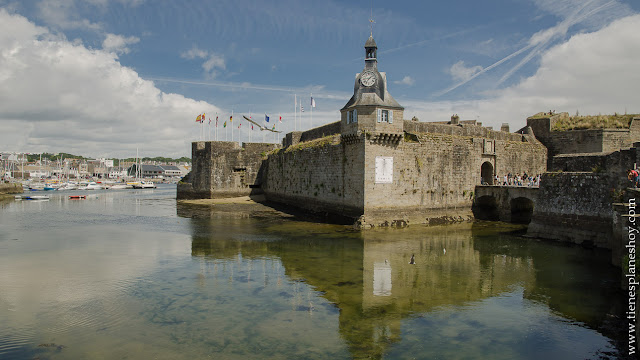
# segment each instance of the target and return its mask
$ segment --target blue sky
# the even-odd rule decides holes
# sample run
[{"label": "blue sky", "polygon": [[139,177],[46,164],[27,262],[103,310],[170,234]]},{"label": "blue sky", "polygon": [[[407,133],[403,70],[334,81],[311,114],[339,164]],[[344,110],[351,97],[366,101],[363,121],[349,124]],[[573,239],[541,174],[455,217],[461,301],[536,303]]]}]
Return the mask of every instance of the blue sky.
[{"label": "blue sky", "polygon": [[[581,114],[640,113],[636,85],[640,80],[640,2],[624,0],[504,0],[484,2],[461,0],[434,2],[398,0],[393,2],[369,1],[125,0],[0,0],[0,151],[69,152],[92,156],[133,156],[137,147],[144,156],[190,156],[190,143],[204,136],[194,118],[201,112],[227,120],[233,109],[236,140],[240,115],[283,117],[277,128],[285,132],[339,120],[339,110],[352,95],[354,75],[363,69],[364,44],[370,32],[369,17],[374,16],[373,34],[378,45],[379,70],[386,72],[391,94],[405,107],[405,120],[416,116],[422,121],[443,121],[455,112],[465,119],[477,119],[497,129],[506,121],[513,131],[525,125],[526,116],[541,111],[555,110]],[[306,110],[300,122],[294,125],[294,95],[301,99]],[[239,131],[242,142],[250,140],[248,122]],[[308,105],[311,92],[316,101],[312,124]],[[254,130],[251,141],[261,141],[263,135]],[[214,129],[206,128],[204,137],[214,137]],[[218,139],[225,139],[225,132],[219,128]],[[226,137],[232,139],[229,126]]]}]

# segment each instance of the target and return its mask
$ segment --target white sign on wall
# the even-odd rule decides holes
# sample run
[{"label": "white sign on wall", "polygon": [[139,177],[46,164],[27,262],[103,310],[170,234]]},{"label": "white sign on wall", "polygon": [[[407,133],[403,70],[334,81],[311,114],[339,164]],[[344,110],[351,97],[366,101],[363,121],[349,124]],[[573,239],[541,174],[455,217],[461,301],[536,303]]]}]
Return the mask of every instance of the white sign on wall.
[{"label": "white sign on wall", "polygon": [[375,160],[375,183],[393,183],[393,157],[389,157],[377,156]]}]

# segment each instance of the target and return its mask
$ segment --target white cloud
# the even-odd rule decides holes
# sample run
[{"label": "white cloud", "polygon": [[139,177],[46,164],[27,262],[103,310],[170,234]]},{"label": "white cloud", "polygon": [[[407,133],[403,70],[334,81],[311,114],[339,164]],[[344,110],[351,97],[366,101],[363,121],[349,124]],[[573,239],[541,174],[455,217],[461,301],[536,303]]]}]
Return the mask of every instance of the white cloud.
[{"label": "white cloud", "polygon": [[454,64],[448,69],[448,73],[453,77],[454,81],[465,81],[469,79],[474,75],[479,72],[483,70],[482,66],[473,66],[469,67],[465,66],[465,62],[461,60]]},{"label": "white cloud", "polygon": [[[81,29],[98,31],[102,29],[102,25],[97,23],[93,23],[88,20],[83,18],[78,14],[76,0],[41,0],[37,5],[39,17],[45,21],[48,25],[58,27],[64,29]],[[94,5],[97,5],[94,0]]]},{"label": "white cloud", "polygon": [[208,52],[204,50],[200,49],[195,46],[194,45],[191,49],[185,52],[181,53],[181,57],[187,59],[191,60],[193,59],[200,58],[202,59],[207,57]]},{"label": "white cloud", "polygon": [[542,54],[540,67],[534,75],[509,88],[495,92],[493,98],[473,101],[447,102],[404,102],[406,118],[417,114],[421,121],[438,121],[447,120],[452,113],[457,113],[466,119],[474,119],[478,117],[485,125],[499,127],[501,123],[510,123],[513,130],[520,128],[526,124],[526,117],[541,111],[555,110],[573,113],[577,110],[583,114],[611,114],[615,112],[622,113],[626,110],[630,113],[640,113],[637,86],[640,81],[638,62],[640,55],[640,15],[634,15],[616,21],[598,31],[575,35],[568,40],[549,49]]},{"label": "white cloud", "polygon": [[226,68],[225,62],[223,58],[222,57],[215,54],[211,54],[207,60],[202,65],[203,69],[209,73],[211,73],[213,69],[217,68],[224,69]]},{"label": "white cloud", "polygon": [[186,98],[182,95],[165,93],[156,88],[153,82],[141,78],[135,71],[119,64],[116,53],[89,49],[80,44],[52,37],[46,29],[36,26],[20,15],[9,15],[4,9],[0,9],[0,109],[0,142],[5,150],[34,152],[47,151],[52,152],[65,151],[77,154],[111,156],[131,156],[138,146],[144,155],[182,156],[190,154],[190,142],[199,135],[194,123],[196,114],[203,112],[214,113],[220,109],[208,103]]},{"label": "white cloud", "polygon": [[111,52],[118,54],[125,54],[130,52],[128,45],[137,43],[141,40],[137,37],[133,36],[129,37],[125,37],[120,35],[111,34],[107,34],[105,39],[102,45],[104,51]]},{"label": "white cloud", "polygon": [[401,84],[410,86],[414,85],[415,81],[414,79],[409,76],[405,76],[402,80],[396,81],[393,82],[396,84]]},{"label": "white cloud", "polygon": [[187,59],[191,60],[196,59],[207,59],[203,62],[202,67],[205,72],[205,76],[209,79],[214,79],[218,75],[217,68],[222,70],[226,69],[225,61],[223,57],[212,52],[200,49],[194,45],[191,49],[185,52],[181,53],[181,57]]}]

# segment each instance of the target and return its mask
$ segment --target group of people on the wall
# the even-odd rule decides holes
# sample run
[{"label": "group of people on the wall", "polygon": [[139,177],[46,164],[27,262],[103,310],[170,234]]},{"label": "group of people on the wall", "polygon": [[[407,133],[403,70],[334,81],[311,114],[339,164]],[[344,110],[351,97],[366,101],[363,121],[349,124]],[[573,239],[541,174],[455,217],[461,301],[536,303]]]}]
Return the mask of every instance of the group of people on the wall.
[{"label": "group of people on the wall", "polygon": [[[529,175],[525,172],[522,174],[518,173],[514,175],[510,173],[507,174],[502,177],[495,175],[493,181],[493,185],[498,186],[517,186],[538,187],[540,184],[541,174],[534,175]],[[491,185],[483,178],[481,178],[481,185]]]}]

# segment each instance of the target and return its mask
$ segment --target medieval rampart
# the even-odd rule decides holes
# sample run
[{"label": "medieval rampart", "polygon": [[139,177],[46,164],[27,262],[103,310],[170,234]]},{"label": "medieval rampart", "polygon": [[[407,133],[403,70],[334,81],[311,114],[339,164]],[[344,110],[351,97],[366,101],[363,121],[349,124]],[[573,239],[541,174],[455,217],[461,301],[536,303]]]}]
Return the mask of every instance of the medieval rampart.
[{"label": "medieval rampart", "polygon": [[[523,142],[523,135],[504,136],[495,131],[495,138],[484,138],[446,134],[443,131],[419,134],[415,142],[401,142],[397,145],[368,142],[365,149],[365,216],[363,220],[367,224],[377,226],[386,222],[424,224],[465,220],[473,217],[471,211],[475,186],[480,184],[483,170],[489,169],[491,181],[494,174],[502,175],[519,173],[538,174],[546,171],[546,149],[538,142]],[[393,157],[393,183],[375,183],[375,165],[377,157]],[[437,130],[452,128],[465,129],[448,125],[434,127]],[[493,140],[503,138],[509,140]]]},{"label": "medieval rampart", "polygon": [[567,113],[562,113],[544,117],[527,119],[527,124],[532,128],[535,135],[549,150],[550,160],[554,155],[562,154],[596,153],[616,151],[622,148],[630,148],[634,142],[640,141],[640,119],[636,118],[632,119],[629,128],[623,129],[590,129],[558,131],[553,129],[555,124],[564,118],[568,117]]},{"label": "medieval rampart", "polygon": [[276,144],[252,143],[245,143],[241,146],[235,142],[196,142],[192,143],[192,156],[193,168],[187,179],[178,184],[178,199],[201,198],[220,198],[250,195],[260,190],[262,179],[262,162],[267,152],[280,147]]},{"label": "medieval rampart", "polygon": [[635,143],[634,147],[611,152],[592,154],[569,154],[557,155],[553,157],[551,171],[586,172],[607,173],[610,178],[609,187],[623,188],[631,185],[626,176],[626,172],[636,164],[640,165],[640,143]]},{"label": "medieval rampart", "polygon": [[313,128],[303,132],[301,131],[295,131],[287,134],[283,140],[283,147],[287,147],[298,144],[297,143],[310,141],[328,136],[338,134],[340,133],[340,122],[330,123],[319,127]]},{"label": "medieval rampart", "polygon": [[356,218],[363,214],[363,172],[364,154],[363,143],[358,141],[350,143],[340,142],[340,135],[334,135],[295,145],[271,153],[265,163],[265,179],[262,187],[268,200],[286,204],[315,212],[324,212],[352,218]]},{"label": "medieval rampart", "polygon": [[611,249],[612,229],[612,211],[613,193],[611,187],[609,174],[586,172],[557,173],[552,171],[542,176],[540,189],[527,234],[529,236],[578,243],[586,243],[605,248]]},{"label": "medieval rampart", "polygon": [[431,133],[452,135],[483,138],[493,140],[518,141],[524,141],[525,137],[529,141],[534,141],[530,135],[525,135],[500,131],[496,131],[482,126],[461,124],[462,125],[452,125],[444,123],[428,123],[406,120],[404,120],[404,131],[411,133]]}]

